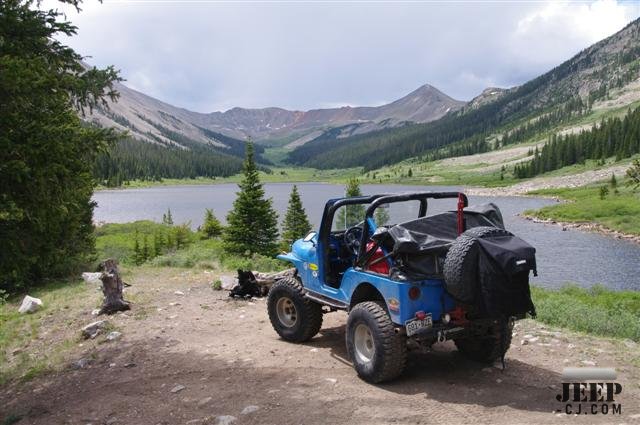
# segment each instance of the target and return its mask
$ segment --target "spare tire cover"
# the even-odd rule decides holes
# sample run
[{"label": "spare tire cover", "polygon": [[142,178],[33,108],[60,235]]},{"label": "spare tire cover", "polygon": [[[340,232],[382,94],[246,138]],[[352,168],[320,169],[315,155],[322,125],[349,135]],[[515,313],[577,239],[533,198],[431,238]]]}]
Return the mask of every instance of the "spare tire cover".
[{"label": "spare tire cover", "polygon": [[452,244],[446,256],[443,271],[445,282],[445,287],[447,291],[453,298],[462,303],[471,304],[475,302],[478,290],[478,264],[479,244],[478,239],[500,236],[512,236],[512,233],[500,228],[483,226],[471,228],[458,237]]}]

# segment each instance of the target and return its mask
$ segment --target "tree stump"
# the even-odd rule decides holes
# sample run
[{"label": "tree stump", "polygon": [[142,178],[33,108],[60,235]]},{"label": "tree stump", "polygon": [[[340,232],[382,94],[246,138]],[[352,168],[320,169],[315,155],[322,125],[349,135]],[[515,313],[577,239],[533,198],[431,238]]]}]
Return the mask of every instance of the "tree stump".
[{"label": "tree stump", "polygon": [[101,308],[98,314],[112,314],[119,311],[125,311],[131,309],[130,305],[123,297],[123,291],[124,283],[119,275],[118,264],[115,259],[107,259],[101,263],[99,269],[102,273],[100,279],[102,282],[102,290],[105,297]]}]

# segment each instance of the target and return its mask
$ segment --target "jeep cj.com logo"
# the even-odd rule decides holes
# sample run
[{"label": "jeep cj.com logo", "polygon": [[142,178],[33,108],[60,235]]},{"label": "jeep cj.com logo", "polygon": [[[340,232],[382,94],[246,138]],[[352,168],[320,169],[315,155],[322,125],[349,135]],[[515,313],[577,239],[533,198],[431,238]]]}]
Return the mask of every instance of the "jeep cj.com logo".
[{"label": "jeep cj.com logo", "polygon": [[617,376],[615,369],[611,368],[600,368],[590,367],[588,368],[564,368],[563,373],[562,393],[556,395],[556,400],[564,404],[563,408],[557,410],[557,412],[563,412],[569,415],[594,415],[598,414],[607,415],[622,415],[622,406],[620,402],[616,402],[616,397],[623,391],[620,383],[614,382]]}]

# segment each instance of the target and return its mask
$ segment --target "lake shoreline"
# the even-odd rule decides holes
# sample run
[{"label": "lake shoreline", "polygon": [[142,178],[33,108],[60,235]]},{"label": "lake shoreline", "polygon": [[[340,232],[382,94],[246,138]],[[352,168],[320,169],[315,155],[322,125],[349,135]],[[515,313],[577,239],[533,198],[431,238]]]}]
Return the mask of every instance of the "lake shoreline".
[{"label": "lake shoreline", "polygon": [[621,240],[625,240],[640,245],[640,235],[635,235],[626,233],[611,229],[605,226],[595,222],[573,222],[561,221],[542,218],[534,214],[526,214],[524,213],[519,216],[538,224],[554,225],[562,228],[562,230],[573,229],[584,232],[595,233],[605,236]]}]

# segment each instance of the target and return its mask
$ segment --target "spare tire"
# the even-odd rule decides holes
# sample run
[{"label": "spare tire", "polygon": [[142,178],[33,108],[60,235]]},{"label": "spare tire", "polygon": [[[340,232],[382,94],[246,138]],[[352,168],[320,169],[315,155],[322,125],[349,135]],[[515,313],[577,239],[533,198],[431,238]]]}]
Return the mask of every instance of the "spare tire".
[{"label": "spare tire", "polygon": [[453,298],[462,303],[471,304],[475,303],[478,284],[478,239],[500,236],[512,236],[511,233],[501,228],[481,226],[472,228],[466,231],[453,242],[446,256],[443,271],[445,282],[445,287],[447,291]]}]

